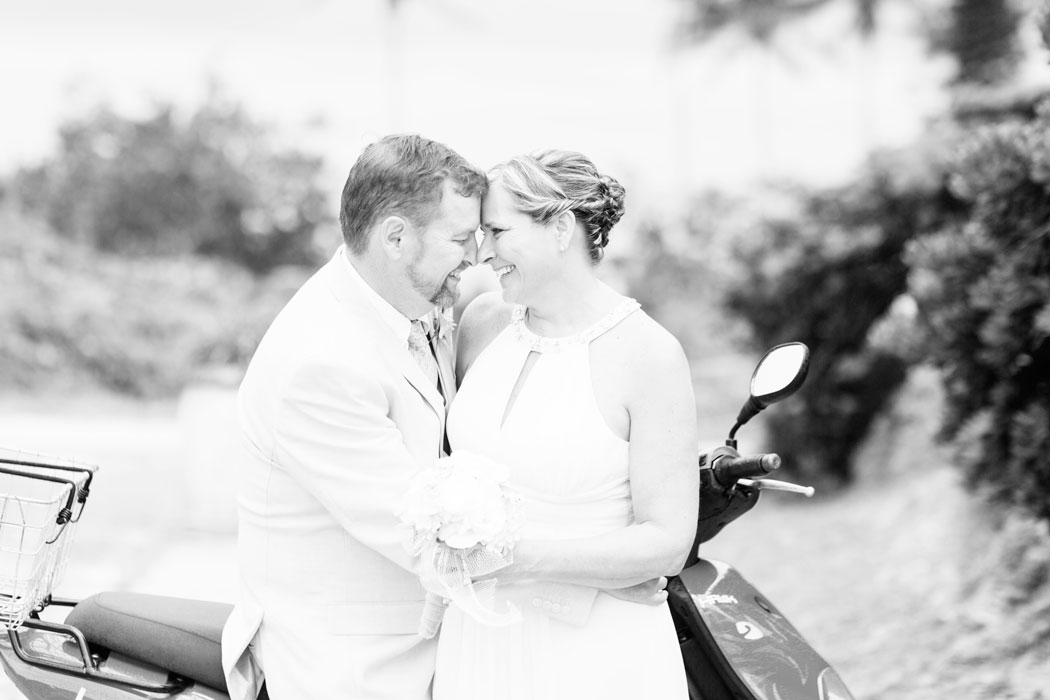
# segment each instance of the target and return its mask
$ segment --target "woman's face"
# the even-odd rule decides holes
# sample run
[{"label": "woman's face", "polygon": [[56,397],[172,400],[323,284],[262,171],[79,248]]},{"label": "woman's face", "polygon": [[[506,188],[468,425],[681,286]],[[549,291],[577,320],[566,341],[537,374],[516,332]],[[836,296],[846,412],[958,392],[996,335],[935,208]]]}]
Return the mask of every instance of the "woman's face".
[{"label": "woman's face", "polygon": [[530,299],[556,273],[558,258],[558,247],[552,227],[537,223],[528,215],[517,210],[511,196],[498,178],[492,183],[482,202],[482,228],[484,236],[478,252],[478,262],[490,265],[497,274],[505,301],[527,305]]}]

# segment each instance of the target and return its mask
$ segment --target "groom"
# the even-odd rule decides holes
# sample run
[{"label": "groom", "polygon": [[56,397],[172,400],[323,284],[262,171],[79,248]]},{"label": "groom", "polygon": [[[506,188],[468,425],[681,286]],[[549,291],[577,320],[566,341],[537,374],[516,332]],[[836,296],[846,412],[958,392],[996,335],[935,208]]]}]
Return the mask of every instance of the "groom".
[{"label": "groom", "polygon": [[367,147],[351,169],[343,191],[340,218],[345,244],[299,291],[274,321],[254,356],[238,393],[238,407],[244,447],[238,468],[240,596],[222,634],[223,667],[232,699],[255,700],[263,681],[272,700],[347,698],[415,700],[427,699],[434,668],[435,642],[416,635],[425,596],[404,546],[394,514],[410,476],[442,454],[445,405],[455,387],[450,337],[434,338],[416,320],[457,301],[461,273],[476,262],[481,197],[486,188],[486,176],[445,145],[416,136],[390,136]]}]

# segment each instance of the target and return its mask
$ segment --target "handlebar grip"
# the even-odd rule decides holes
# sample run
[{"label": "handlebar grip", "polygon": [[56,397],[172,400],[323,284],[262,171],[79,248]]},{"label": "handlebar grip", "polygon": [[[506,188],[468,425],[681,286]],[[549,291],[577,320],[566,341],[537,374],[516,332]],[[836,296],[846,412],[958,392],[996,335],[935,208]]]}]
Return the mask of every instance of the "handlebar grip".
[{"label": "handlebar grip", "polygon": [[727,487],[735,483],[738,479],[745,478],[758,477],[769,473],[781,467],[781,460],[778,454],[772,453],[758,455],[735,457],[725,457],[717,458],[713,467],[715,479],[722,485]]}]

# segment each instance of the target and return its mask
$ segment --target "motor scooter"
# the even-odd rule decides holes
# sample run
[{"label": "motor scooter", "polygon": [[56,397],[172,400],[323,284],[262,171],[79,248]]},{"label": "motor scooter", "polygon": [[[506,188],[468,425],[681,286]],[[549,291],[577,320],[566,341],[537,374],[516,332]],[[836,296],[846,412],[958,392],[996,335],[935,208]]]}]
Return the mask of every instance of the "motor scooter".
[{"label": "motor scooter", "polygon": [[715,537],[724,527],[757,505],[762,490],[776,490],[812,496],[814,489],[764,477],[782,465],[776,453],[741,456],[737,449],[736,431],[767,407],[799,390],[809,370],[809,350],[803,343],[786,343],[770,349],[759,361],[751,377],[749,398],[742,407],[724,445],[700,456],[700,509],[697,534],[683,571],[667,583],[668,601],[678,634],[689,686],[690,700],[854,700],[842,679],[765,596],[728,563],[700,558],[703,543]]},{"label": "motor scooter", "polygon": [[[222,603],[122,592],[103,592],[78,602],[50,595],[62,554],[51,554],[67,547],[70,531],[82,512],[88,489],[83,480],[59,478],[84,467],[49,461],[0,459],[0,476],[10,471],[19,479],[44,478],[57,495],[53,499],[58,517],[40,527],[38,566],[21,596],[9,596],[0,571],[0,623],[9,628],[5,639],[0,633],[0,665],[18,689],[30,700],[142,700],[229,700],[221,668],[220,632],[233,606]],[[766,597],[727,563],[699,558],[700,547],[756,504],[762,490],[773,489],[811,495],[813,489],[763,478],[781,465],[777,454],[739,455],[735,434],[739,428],[767,406],[794,393],[802,385],[808,369],[809,351],[802,343],[787,343],[770,349],[759,362],[751,378],[750,397],[741,410],[725,445],[700,456],[700,508],[697,534],[684,571],[668,580],[668,599],[685,666],[691,700],[854,700],[842,680]],[[5,565],[5,515],[0,511],[0,569]],[[3,616],[5,600],[21,604],[21,614]],[[61,621],[48,620],[60,609],[69,609]],[[15,498],[0,494],[0,503]]]}]

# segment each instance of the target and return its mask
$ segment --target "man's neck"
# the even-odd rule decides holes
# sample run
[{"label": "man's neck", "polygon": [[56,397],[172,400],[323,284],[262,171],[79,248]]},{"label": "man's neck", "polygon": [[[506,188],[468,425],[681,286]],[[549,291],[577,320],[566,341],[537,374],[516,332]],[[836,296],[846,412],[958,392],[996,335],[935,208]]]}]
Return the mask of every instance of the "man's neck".
[{"label": "man's neck", "polygon": [[368,254],[355,255],[347,248],[343,251],[350,263],[368,286],[408,319],[419,318],[430,311],[431,307],[420,308],[419,296],[411,289],[405,289],[401,282],[402,276],[399,270],[392,269]]}]

